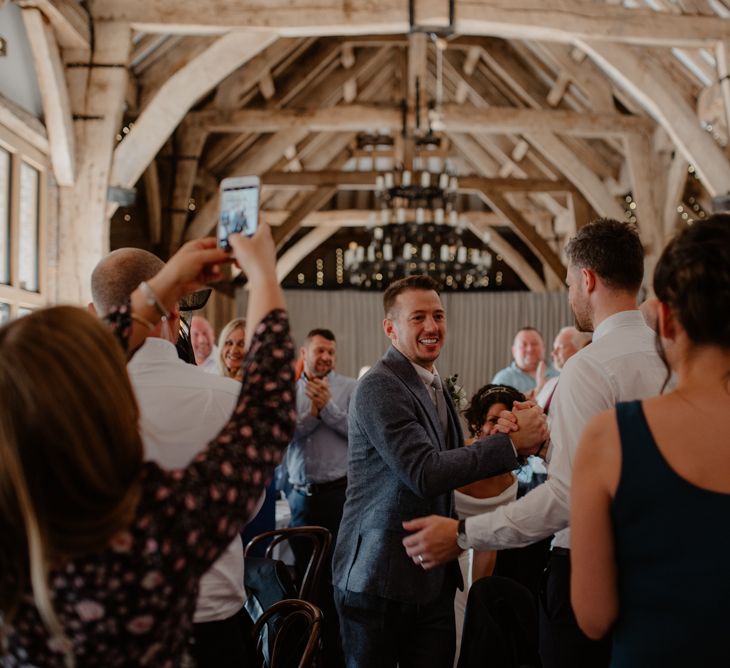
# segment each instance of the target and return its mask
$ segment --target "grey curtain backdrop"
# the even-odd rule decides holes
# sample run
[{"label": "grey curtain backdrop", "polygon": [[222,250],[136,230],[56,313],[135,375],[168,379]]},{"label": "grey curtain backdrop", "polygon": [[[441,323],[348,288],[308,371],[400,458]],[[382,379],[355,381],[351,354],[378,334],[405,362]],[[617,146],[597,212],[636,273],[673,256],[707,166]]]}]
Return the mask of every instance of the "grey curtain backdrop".
[{"label": "grey curtain backdrop", "polygon": [[[447,315],[447,340],[436,366],[443,377],[457,373],[469,397],[477,389],[491,380],[495,372],[512,362],[511,345],[517,329],[528,325],[536,327],[545,339],[548,360],[553,339],[561,327],[574,323],[567,301],[567,292],[561,291],[544,293],[518,292],[487,294],[467,293],[443,294],[442,299]],[[300,346],[309,330],[318,327],[331,328],[337,339],[337,371],[355,377],[362,366],[371,365],[381,357],[389,344],[382,327],[383,314],[381,294],[355,291],[305,291],[291,290],[285,292],[295,342]],[[245,314],[246,296],[242,290],[237,303],[239,313]]]}]

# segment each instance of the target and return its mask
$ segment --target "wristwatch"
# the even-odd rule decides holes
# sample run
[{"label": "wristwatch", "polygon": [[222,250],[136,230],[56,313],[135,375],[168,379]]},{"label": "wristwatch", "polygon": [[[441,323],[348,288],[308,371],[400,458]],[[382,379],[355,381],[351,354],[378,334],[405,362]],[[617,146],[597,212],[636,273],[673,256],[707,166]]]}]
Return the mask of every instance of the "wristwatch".
[{"label": "wristwatch", "polygon": [[463,519],[458,522],[457,534],[456,539],[457,546],[463,550],[465,550],[469,548],[468,538],[466,532],[465,521],[467,520]]}]

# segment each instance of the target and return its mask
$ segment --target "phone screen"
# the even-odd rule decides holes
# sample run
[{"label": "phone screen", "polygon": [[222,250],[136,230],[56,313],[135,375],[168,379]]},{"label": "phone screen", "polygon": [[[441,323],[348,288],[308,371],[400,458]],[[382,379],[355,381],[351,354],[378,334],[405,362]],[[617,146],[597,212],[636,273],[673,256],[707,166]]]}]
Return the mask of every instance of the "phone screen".
[{"label": "phone screen", "polygon": [[218,238],[220,247],[230,251],[228,239],[229,234],[241,233],[249,236],[253,235],[256,230],[258,222],[258,197],[259,189],[257,185],[251,184],[225,188],[221,190],[221,206],[218,227]]}]

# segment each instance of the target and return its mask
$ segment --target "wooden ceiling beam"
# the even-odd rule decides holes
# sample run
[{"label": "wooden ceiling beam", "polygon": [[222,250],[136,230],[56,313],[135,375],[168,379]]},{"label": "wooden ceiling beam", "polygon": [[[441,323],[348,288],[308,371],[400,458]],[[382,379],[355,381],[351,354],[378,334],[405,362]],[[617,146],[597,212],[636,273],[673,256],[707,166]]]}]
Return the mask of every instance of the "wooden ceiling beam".
[{"label": "wooden ceiling beam", "polygon": [[[492,35],[496,37],[565,42],[580,38],[622,43],[678,47],[710,46],[717,40],[730,38],[730,23],[715,16],[676,15],[583,0],[459,0],[454,28],[456,33],[463,35]],[[409,33],[410,24],[408,5],[385,0],[371,0],[367,3],[344,3],[340,0],[290,0],[284,3],[267,0],[251,0],[245,3],[219,3],[215,11],[201,12],[199,2],[190,0],[95,0],[92,7],[95,20],[126,20],[136,29],[147,32],[216,34],[235,28],[274,31],[284,36],[391,34]],[[413,0],[416,23],[435,28],[445,28],[449,25],[448,4],[439,0]]]},{"label": "wooden ceiling beam", "polygon": [[[597,114],[558,110],[544,110],[507,107],[490,107],[479,110],[454,104],[445,104],[439,119],[432,122],[433,130],[450,132],[503,134],[536,131],[549,131],[583,137],[623,136],[626,132],[636,132],[650,130],[654,125],[645,118],[621,114]],[[304,128],[312,132],[356,131],[376,128],[387,129],[400,129],[402,122],[401,107],[378,104],[354,104],[322,109],[287,108],[278,110],[262,109],[244,109],[236,111],[205,110],[190,113],[191,120],[208,128],[210,132],[226,133],[253,132],[277,132],[291,127]]]},{"label": "wooden ceiling beam", "polygon": [[[367,190],[374,190],[376,177],[383,174],[377,171],[345,171],[324,170],[320,171],[276,172],[265,173],[261,177],[262,186],[307,189],[315,188],[324,185],[336,185],[342,189]],[[487,187],[494,188],[502,192],[570,192],[576,189],[569,181],[532,178],[487,178],[475,175],[459,176],[459,191],[473,191]]]}]

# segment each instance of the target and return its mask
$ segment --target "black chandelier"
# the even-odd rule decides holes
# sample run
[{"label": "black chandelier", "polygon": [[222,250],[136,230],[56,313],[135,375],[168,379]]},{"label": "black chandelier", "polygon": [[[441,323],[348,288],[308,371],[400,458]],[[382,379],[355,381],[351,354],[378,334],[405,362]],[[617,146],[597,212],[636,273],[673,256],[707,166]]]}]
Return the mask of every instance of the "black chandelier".
[{"label": "black chandelier", "polygon": [[489,286],[492,255],[487,251],[465,241],[465,227],[460,220],[455,225],[406,220],[384,225],[369,225],[369,241],[365,244],[352,242],[344,254],[344,266],[352,286],[361,289],[382,289],[395,280],[414,274],[428,274],[440,283],[445,289],[455,290],[485,289]]}]

